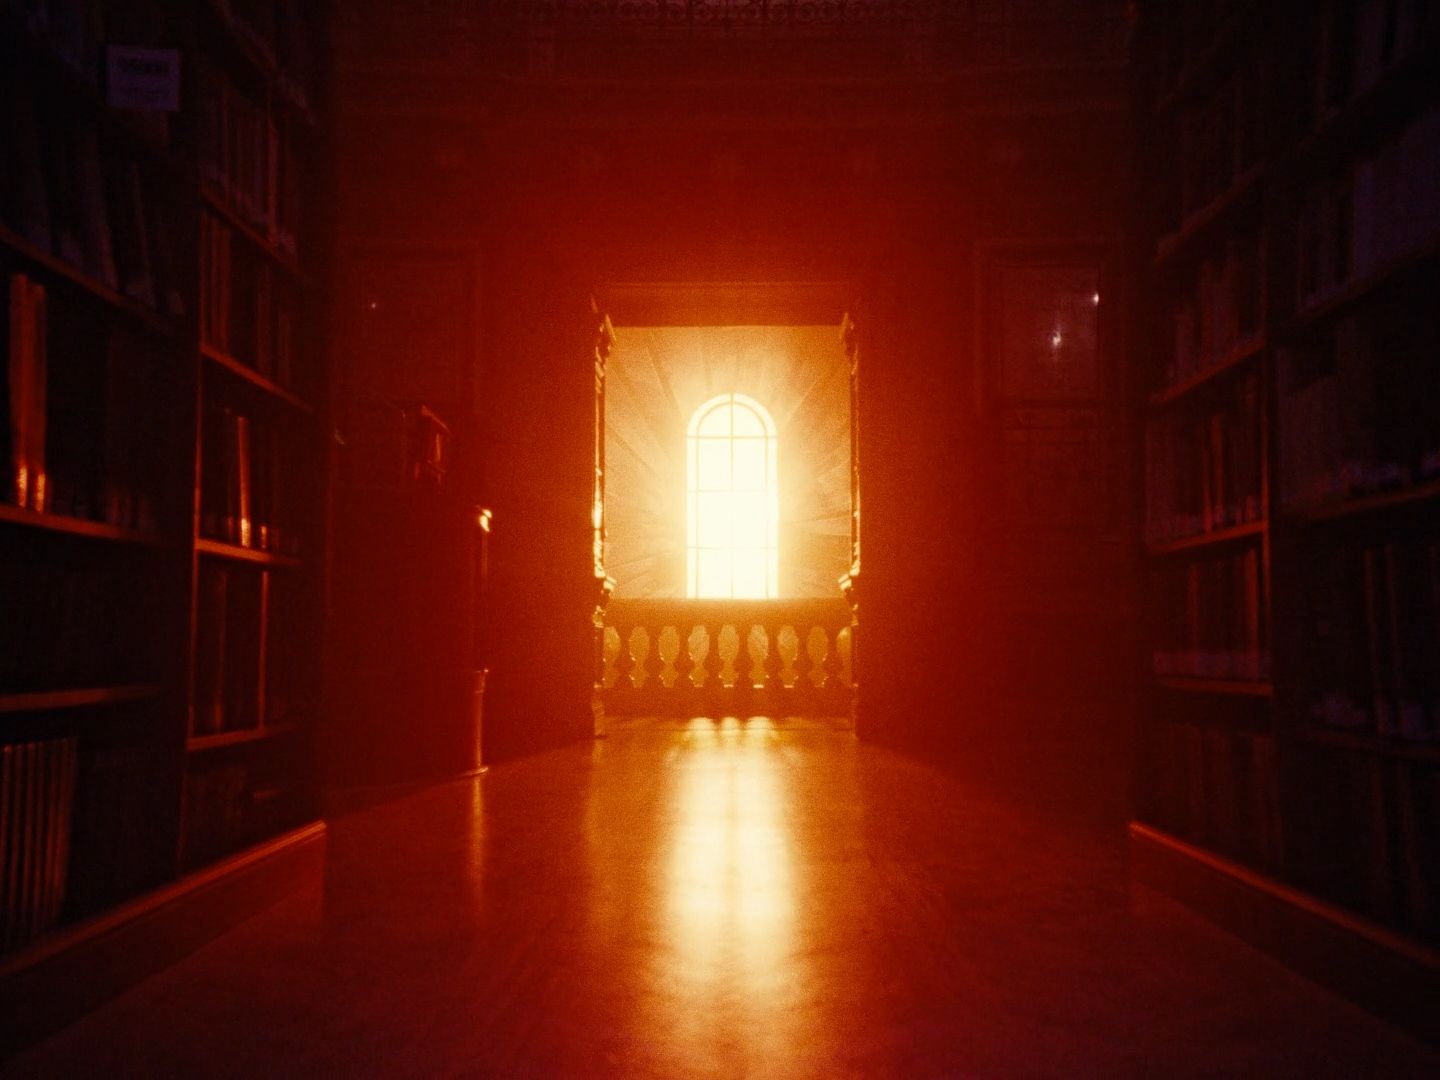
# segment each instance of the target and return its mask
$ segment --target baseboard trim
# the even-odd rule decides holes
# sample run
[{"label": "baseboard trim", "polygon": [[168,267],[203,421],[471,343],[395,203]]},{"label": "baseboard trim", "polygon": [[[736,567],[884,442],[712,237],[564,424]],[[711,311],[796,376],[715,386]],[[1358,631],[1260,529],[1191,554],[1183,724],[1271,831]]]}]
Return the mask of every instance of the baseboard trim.
[{"label": "baseboard trim", "polygon": [[1440,1015],[1440,951],[1381,927],[1347,911],[1134,820],[1128,825],[1132,878],[1176,898],[1211,921],[1270,954],[1298,972],[1427,1041],[1440,1041],[1434,1018]]},{"label": "baseboard trim", "polygon": [[324,822],[315,822],[263,843],[45,939],[0,963],[0,1060],[57,1031],[132,986],[173,963],[318,877],[322,869],[326,829]]}]

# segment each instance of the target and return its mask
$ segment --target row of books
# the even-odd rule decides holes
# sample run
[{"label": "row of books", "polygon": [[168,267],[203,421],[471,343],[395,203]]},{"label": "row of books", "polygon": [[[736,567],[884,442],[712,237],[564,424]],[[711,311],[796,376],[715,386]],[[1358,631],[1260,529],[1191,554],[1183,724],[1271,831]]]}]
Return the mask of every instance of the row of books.
[{"label": "row of books", "polygon": [[105,5],[98,0],[17,0],[11,7],[13,13],[0,6],[0,14],[16,18],[31,40],[41,42],[77,75],[95,85],[99,80],[99,54],[105,39]]},{"label": "row of books", "polygon": [[1397,138],[1380,146],[1373,155],[1311,190],[1300,204],[1296,227],[1296,308],[1302,312],[1399,258],[1431,249],[1440,238],[1440,112],[1437,108],[1414,121]]},{"label": "row of books", "polygon": [[1176,227],[1187,217],[1205,208],[1223,195],[1260,159],[1263,110],[1259,101],[1259,81],[1254,64],[1244,62],[1204,100],[1178,114],[1175,121],[1174,195],[1178,212],[1170,224]]},{"label": "row of books", "polygon": [[78,757],[78,741],[74,736],[0,744],[0,856],[0,953],[12,951],[35,939],[58,923],[66,894],[74,791]]},{"label": "row of books", "polygon": [[163,364],[152,343],[117,325],[108,325],[85,299],[50,292],[21,273],[10,277],[3,356],[6,381],[0,397],[5,403],[0,426],[7,434],[0,455],[5,464],[4,501],[33,510],[94,520],[149,533],[158,531],[158,487],[164,474],[164,443],[156,438],[154,397]]},{"label": "row of books", "polygon": [[259,571],[224,566],[208,560],[202,563],[197,589],[195,677],[191,730],[192,736],[255,728],[260,722],[258,698],[261,675],[259,656],[261,604]]},{"label": "row of books", "polygon": [[1435,312],[1401,304],[1339,319],[1329,339],[1313,346],[1283,349],[1277,354],[1281,392],[1279,413],[1280,501],[1287,508],[1304,508],[1427,482],[1440,476],[1440,375],[1433,363]]},{"label": "row of books", "polygon": [[232,406],[211,404],[204,414],[201,480],[201,535],[248,548],[293,556],[300,554],[300,493],[288,469],[286,433],[267,417],[245,413]]},{"label": "row of books", "polygon": [[125,685],[154,682],[157,669],[153,628],[144,621],[154,612],[153,586],[137,568],[120,570],[107,561],[84,563],[63,554],[54,559],[10,557],[0,562],[0,597],[4,597],[5,617],[0,620],[0,694]]},{"label": "row of books", "polygon": [[1338,545],[1315,556],[1307,569],[1304,635],[1308,684],[1304,692],[1310,719],[1319,725],[1409,740],[1432,741],[1440,737],[1440,622],[1440,540],[1390,541],[1366,546]]},{"label": "row of books", "polygon": [[293,143],[280,116],[246,94],[218,67],[203,67],[200,76],[200,116],[197,149],[202,178],[226,205],[283,253],[295,256],[299,202],[299,167]]},{"label": "row of books", "polygon": [[1153,667],[1156,675],[1223,680],[1257,680],[1269,678],[1270,662],[1267,620],[1265,612],[1263,572],[1258,545],[1248,545],[1237,553],[1153,567],[1151,582],[1151,601],[1154,635]]},{"label": "row of books", "polygon": [[275,65],[282,89],[301,108],[309,108],[314,64],[313,26],[306,20],[307,10],[314,11],[313,6],[288,0],[211,0],[212,8],[231,31]]},{"label": "row of books", "polygon": [[228,755],[207,755],[193,760],[185,782],[185,805],[182,861],[187,869],[197,867],[293,825],[301,808],[299,794],[303,780],[294,764],[284,761],[285,755],[250,754],[242,761]]},{"label": "row of books", "polygon": [[10,275],[5,342],[7,380],[4,387],[7,407],[4,414],[7,436],[2,451],[6,457],[4,501],[43,512],[48,508],[44,460],[48,411],[46,407],[48,320],[46,288],[21,274]]},{"label": "row of books", "polygon": [[1435,45],[1440,38],[1440,17],[1436,17],[1432,0],[1355,0],[1351,3],[1318,6],[1312,41],[1303,45],[1300,54],[1303,64],[1299,114],[1302,128],[1317,126],[1378,83],[1388,72]]},{"label": "row of books", "polygon": [[1169,411],[1151,420],[1146,429],[1146,538],[1151,541],[1167,541],[1260,520],[1264,515],[1260,427],[1262,404],[1258,375],[1252,372],[1224,387],[1206,410]]},{"label": "row of books", "polygon": [[302,630],[296,618],[298,605],[294,589],[272,577],[267,584],[266,610],[269,624],[264,637],[267,646],[263,674],[260,667],[261,571],[208,560],[202,563],[197,592],[197,625],[194,694],[190,734],[200,736],[255,728],[262,722],[269,727],[295,720],[295,635]]},{"label": "row of books", "polygon": [[1155,723],[1150,729],[1146,754],[1144,815],[1166,831],[1261,870],[1276,868],[1281,853],[1275,740],[1273,736],[1209,724],[1183,721]]},{"label": "row of books", "polygon": [[234,760],[192,771],[186,778],[183,844],[183,861],[188,868],[202,865],[239,848],[248,840],[252,831],[247,824],[247,810],[251,803],[251,791],[246,765]]},{"label": "row of books", "polygon": [[[73,825],[71,866],[84,869],[71,875],[65,905],[68,918],[80,918],[98,912],[159,883],[169,873],[174,859],[173,840],[155,823],[174,815],[174,786],[169,779],[169,752],[157,750],[141,733],[155,730],[156,710],[154,703],[131,703],[80,711],[76,718],[81,730],[104,731],[103,737],[82,742],[82,771],[77,780]],[[139,735],[139,741],[114,736],[119,730]]]},{"label": "row of books", "polygon": [[1172,385],[1223,360],[1227,356],[1258,337],[1261,316],[1260,245],[1258,233],[1249,231],[1231,234],[1218,250],[1201,259],[1172,302],[1172,347],[1165,371],[1166,383]]},{"label": "row of books", "polygon": [[0,78],[5,99],[0,116],[0,221],[35,247],[57,257],[93,279],[143,305],[177,318],[185,312],[185,283],[181,274],[173,207],[133,155],[102,136],[94,122],[75,120],[32,92],[20,72],[10,72],[7,82]]},{"label": "row of books", "polygon": [[1161,67],[1157,73],[1160,83],[1158,88],[1161,93],[1173,86],[1190,70],[1207,55],[1233,18],[1241,5],[1235,0],[1214,0],[1210,2],[1177,5],[1176,16],[1165,23],[1167,32],[1155,51]]},{"label": "row of books", "polygon": [[295,297],[292,283],[276,271],[271,261],[235,239],[235,232],[213,215],[203,214],[200,221],[200,334],[202,343],[255,369],[259,373],[285,387],[295,386]]}]

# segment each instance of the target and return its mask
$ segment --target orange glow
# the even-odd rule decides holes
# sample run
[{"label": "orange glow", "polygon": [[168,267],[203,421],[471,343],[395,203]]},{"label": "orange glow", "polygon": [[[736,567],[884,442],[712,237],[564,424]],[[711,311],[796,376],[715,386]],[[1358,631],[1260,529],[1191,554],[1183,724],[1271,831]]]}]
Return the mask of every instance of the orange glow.
[{"label": "orange glow", "polygon": [[775,598],[778,594],[778,475],[775,425],[764,407],[748,396],[733,393],[720,395],[702,404],[691,418],[687,438],[687,596],[691,598]]}]

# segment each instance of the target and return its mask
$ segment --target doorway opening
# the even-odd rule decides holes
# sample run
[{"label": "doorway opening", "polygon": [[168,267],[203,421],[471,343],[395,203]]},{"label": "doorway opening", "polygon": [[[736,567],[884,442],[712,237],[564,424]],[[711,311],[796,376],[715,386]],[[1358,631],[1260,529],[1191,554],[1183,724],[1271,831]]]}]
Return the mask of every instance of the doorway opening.
[{"label": "doorway opening", "polygon": [[[831,293],[829,310],[819,319],[816,304],[783,310],[784,287],[726,286],[728,304],[709,304],[681,287],[614,290],[605,296],[605,351],[597,370],[597,572],[613,580],[613,597],[597,618],[597,688],[608,712],[667,715],[852,713],[854,612],[845,598],[859,572],[859,463],[856,443],[858,352],[846,306]],[[749,303],[735,303],[736,294],[748,292]]]}]

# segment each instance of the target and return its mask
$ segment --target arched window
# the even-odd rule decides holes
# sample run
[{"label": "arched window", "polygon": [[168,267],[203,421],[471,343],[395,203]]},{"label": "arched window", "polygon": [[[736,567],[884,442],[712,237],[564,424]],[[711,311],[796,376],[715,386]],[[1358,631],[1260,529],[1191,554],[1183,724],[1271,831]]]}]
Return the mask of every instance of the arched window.
[{"label": "arched window", "polygon": [[775,426],[767,411],[754,399],[734,393],[720,395],[702,404],[692,416],[687,433],[687,596],[691,598],[775,598],[778,594],[778,491]]}]

